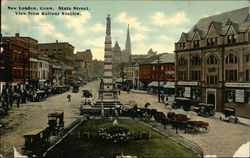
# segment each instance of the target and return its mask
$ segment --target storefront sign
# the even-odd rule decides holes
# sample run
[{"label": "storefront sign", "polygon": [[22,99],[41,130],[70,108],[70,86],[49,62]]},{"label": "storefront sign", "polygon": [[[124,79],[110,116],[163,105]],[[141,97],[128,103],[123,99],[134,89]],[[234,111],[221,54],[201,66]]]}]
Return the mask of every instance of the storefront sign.
[{"label": "storefront sign", "polygon": [[190,82],[178,81],[177,84],[180,85],[193,86],[198,86],[198,82]]},{"label": "storefront sign", "polygon": [[250,83],[225,83],[225,86],[228,87],[239,87],[250,88]]},{"label": "storefront sign", "polygon": [[240,103],[244,102],[244,90],[238,90],[234,91],[236,92],[235,98],[236,96],[235,101],[238,102],[242,102]]},{"label": "storefront sign", "polygon": [[189,87],[185,87],[185,91],[184,96],[190,98],[191,96],[191,88]]}]

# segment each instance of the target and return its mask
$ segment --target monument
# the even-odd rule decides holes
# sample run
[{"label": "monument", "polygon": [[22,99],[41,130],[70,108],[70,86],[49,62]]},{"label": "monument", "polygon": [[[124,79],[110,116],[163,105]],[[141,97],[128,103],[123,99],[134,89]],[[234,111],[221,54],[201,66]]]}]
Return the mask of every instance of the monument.
[{"label": "monument", "polygon": [[103,105],[105,107],[113,107],[118,104],[121,104],[118,99],[118,90],[115,83],[113,79],[112,59],[112,48],[111,29],[111,19],[109,14],[107,18],[106,17],[107,22],[106,27],[106,33],[105,40],[104,45],[105,43],[104,52],[104,72],[103,79],[101,80],[99,89],[98,94],[98,100],[97,100],[95,105],[99,106]]}]

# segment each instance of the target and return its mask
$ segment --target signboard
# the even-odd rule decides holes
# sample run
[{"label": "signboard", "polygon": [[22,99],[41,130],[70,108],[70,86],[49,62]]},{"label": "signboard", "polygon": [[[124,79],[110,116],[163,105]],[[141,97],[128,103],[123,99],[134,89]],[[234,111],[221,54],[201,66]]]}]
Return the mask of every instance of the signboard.
[{"label": "signboard", "polygon": [[198,86],[198,82],[189,82],[179,81],[178,80],[177,85],[181,85],[194,86]]},{"label": "signboard", "polygon": [[185,91],[184,96],[187,97],[191,97],[191,88],[189,87],[185,87]]},{"label": "signboard", "polygon": [[250,88],[250,83],[225,83],[225,86],[228,87],[239,87]]},{"label": "signboard", "polygon": [[244,90],[238,90],[234,91],[236,92],[235,98],[236,96],[235,100],[236,102],[240,102],[243,103],[244,101]]}]

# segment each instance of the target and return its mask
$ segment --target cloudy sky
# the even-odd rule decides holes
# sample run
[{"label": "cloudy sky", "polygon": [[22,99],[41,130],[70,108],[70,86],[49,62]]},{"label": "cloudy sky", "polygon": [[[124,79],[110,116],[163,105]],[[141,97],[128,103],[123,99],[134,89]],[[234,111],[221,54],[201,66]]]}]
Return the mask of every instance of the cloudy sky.
[{"label": "cloudy sky", "polygon": [[[28,36],[38,40],[41,43],[55,42],[57,40],[60,42],[68,42],[75,47],[75,51],[79,51],[87,49],[91,49],[93,54],[93,58],[103,60],[104,52],[104,43],[106,18],[109,13],[112,21],[112,36],[113,44],[117,41],[122,49],[124,49],[126,36],[127,26],[129,23],[130,28],[131,41],[132,45],[132,54],[145,54],[151,48],[159,53],[166,52],[173,52],[174,48],[174,42],[178,41],[182,32],[186,32],[192,28],[199,19],[205,17],[249,6],[247,0],[215,1],[201,1],[196,0],[190,1],[137,1],[83,1],[77,0],[43,1],[17,0],[13,1],[9,0],[2,0],[2,23],[1,28],[3,36],[12,36],[18,32],[22,36]],[[8,9],[8,7],[53,7],[52,12],[60,12],[57,7],[89,7],[90,11],[78,11],[82,14],[78,16],[28,15],[16,15],[15,11]],[[39,8],[36,12],[43,12]],[[24,10],[15,10],[22,12]]]}]

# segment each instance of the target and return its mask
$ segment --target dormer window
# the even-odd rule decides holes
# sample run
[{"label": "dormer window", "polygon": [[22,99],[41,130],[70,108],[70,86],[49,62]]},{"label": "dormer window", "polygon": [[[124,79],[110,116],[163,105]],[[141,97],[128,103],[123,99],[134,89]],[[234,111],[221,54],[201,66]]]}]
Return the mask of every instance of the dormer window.
[{"label": "dormer window", "polygon": [[232,44],[236,43],[236,34],[232,35],[228,35],[227,38],[227,42],[228,44]]},{"label": "dormer window", "polygon": [[181,50],[185,49],[185,42],[181,42],[183,43],[180,43],[180,48]]},{"label": "dormer window", "polygon": [[207,46],[213,46],[217,45],[217,37],[213,38],[208,38],[207,41]]},{"label": "dormer window", "polygon": [[195,48],[199,48],[200,46],[200,41],[198,40],[194,40],[193,43],[193,47]]}]

